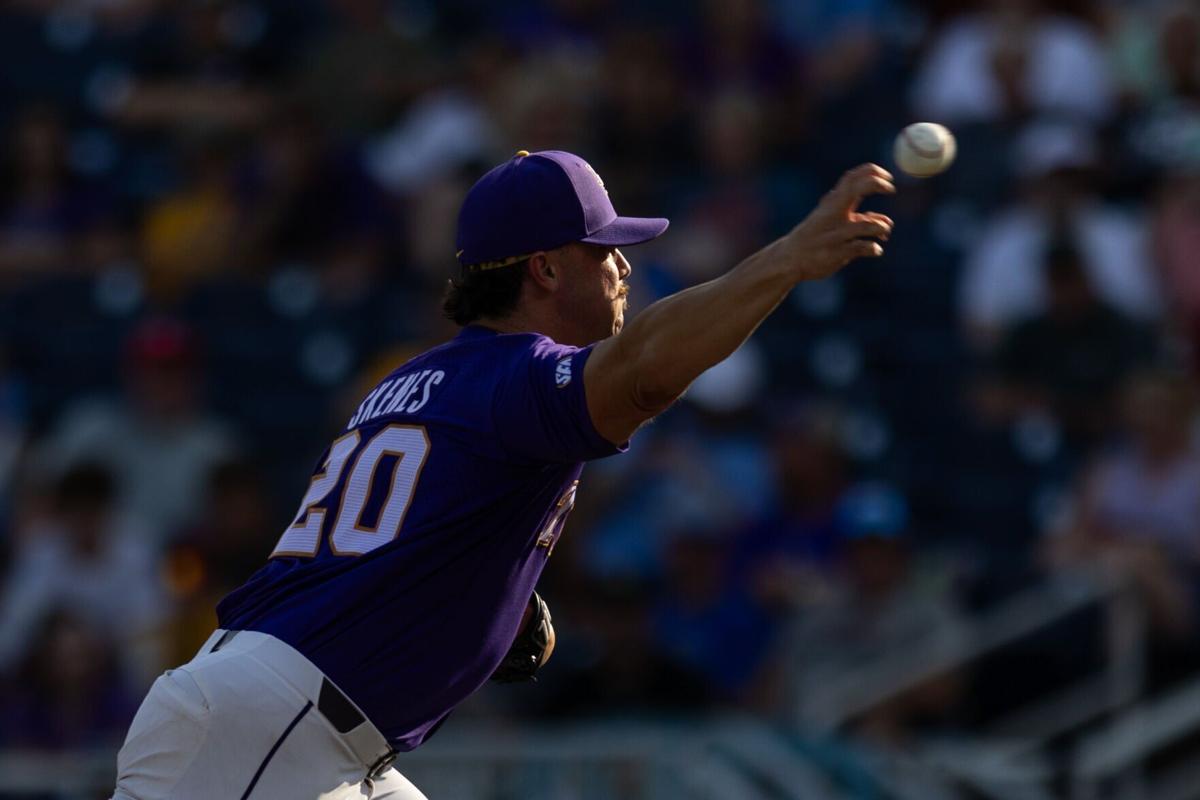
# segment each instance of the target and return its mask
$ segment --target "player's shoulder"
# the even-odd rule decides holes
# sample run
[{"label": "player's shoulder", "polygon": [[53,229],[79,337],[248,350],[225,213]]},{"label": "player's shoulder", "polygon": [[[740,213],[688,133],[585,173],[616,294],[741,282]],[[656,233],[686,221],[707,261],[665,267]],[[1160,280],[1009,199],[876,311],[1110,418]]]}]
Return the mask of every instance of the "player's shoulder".
[{"label": "player's shoulder", "polygon": [[457,366],[462,368],[461,374],[471,376],[472,389],[476,394],[514,398],[526,396],[527,391],[564,389],[571,385],[575,374],[581,372],[577,356],[584,348],[561,344],[547,335],[532,331],[503,333],[478,326],[468,326],[455,340],[456,353],[447,352],[447,357],[458,356]]},{"label": "player's shoulder", "polygon": [[527,376],[532,379],[547,378],[560,388],[568,383],[573,358],[580,348],[561,344],[546,335],[535,332],[500,332],[480,326],[469,325],[454,338],[419,354],[392,370],[383,384],[394,383],[410,376],[437,375],[437,381],[456,386],[459,393],[466,386],[477,398]]},{"label": "player's shoulder", "polygon": [[470,325],[466,327],[451,344],[456,346],[464,356],[517,361],[567,355],[576,352],[579,348],[561,344],[546,335],[535,332],[499,332],[479,326]]}]

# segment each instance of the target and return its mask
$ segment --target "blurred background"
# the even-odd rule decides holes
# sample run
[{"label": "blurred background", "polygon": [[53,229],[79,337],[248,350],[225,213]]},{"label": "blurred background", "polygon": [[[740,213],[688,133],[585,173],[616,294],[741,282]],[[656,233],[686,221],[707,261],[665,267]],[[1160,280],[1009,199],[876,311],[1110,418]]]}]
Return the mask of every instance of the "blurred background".
[{"label": "blurred background", "polygon": [[554,611],[559,650],[537,686],[483,688],[430,744],[397,763],[433,800],[1064,798],[1200,798],[1200,456],[1194,383],[1200,352],[1200,3],[1123,0],[509,0],[7,0],[0,5],[0,798],[66,800],[108,797],[117,747],[150,679],[190,656],[214,627],[213,603],[261,565],[292,513],[316,459],[370,385],[409,356],[456,333],[437,313],[453,265],[455,212],[472,181],[518,149],[572,149],[594,163],[622,213],[671,216],[669,235],[631,251],[634,308],[723,271],[800,220],[844,169],[870,159],[890,167],[893,135],[915,119],[945,123],[959,135],[959,162],[935,180],[900,179],[898,197],[872,203],[898,222],[886,258],[798,288],[753,339],[635,439],[629,455],[589,466],[576,509],[540,587]]}]

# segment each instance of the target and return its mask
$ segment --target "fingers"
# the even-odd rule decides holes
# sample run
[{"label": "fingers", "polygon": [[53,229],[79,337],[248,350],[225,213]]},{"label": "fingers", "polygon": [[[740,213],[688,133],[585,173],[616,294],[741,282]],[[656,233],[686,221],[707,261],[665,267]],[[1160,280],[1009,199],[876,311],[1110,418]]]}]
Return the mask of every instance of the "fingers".
[{"label": "fingers", "polygon": [[846,238],[872,238],[887,241],[890,237],[893,227],[892,221],[884,215],[880,214],[867,215],[863,214],[861,219],[848,223],[845,228]]},{"label": "fingers", "polygon": [[857,207],[864,197],[875,194],[891,194],[896,191],[891,173],[875,164],[863,164],[845,173],[811,213],[785,237],[788,247],[804,265],[801,269],[802,279],[818,279],[827,277],[857,258],[878,258],[884,254],[883,243],[890,238],[895,223],[887,215],[876,212],[858,212]]},{"label": "fingers", "polygon": [[885,224],[890,228],[894,228],[894,222],[890,217],[885,214],[877,212],[856,212],[855,218],[862,219],[870,219],[877,220]]},{"label": "fingers", "polygon": [[879,194],[893,194],[896,190],[890,174],[881,175],[872,173],[857,176],[849,185],[849,190],[856,204],[860,200],[868,195]]},{"label": "fingers", "polygon": [[853,211],[864,197],[875,194],[894,194],[896,190],[893,181],[892,174],[878,165],[868,163],[859,166],[845,173],[831,194],[841,208]]},{"label": "fingers", "polygon": [[891,175],[888,171],[877,165],[872,163],[864,163],[846,171],[841,177],[835,188],[839,190],[846,188],[855,181],[867,176],[876,176],[890,179]]},{"label": "fingers", "polygon": [[851,250],[852,258],[863,257],[879,257],[883,255],[884,251],[881,244],[873,240],[860,239],[849,243]]}]

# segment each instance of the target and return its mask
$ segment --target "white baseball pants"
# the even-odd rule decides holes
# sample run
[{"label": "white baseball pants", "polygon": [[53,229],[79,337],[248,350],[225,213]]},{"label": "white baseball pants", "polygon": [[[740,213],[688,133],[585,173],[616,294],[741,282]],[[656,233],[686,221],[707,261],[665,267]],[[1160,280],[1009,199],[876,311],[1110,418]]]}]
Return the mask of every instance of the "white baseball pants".
[{"label": "white baseball pants", "polygon": [[343,733],[319,709],[331,707],[320,698],[328,679],[299,652],[270,635],[243,630],[230,637],[218,629],[190,662],[157,678],[135,717],[118,756],[118,778],[113,800],[337,800],[368,798],[375,800],[425,800],[425,796],[392,767],[372,780],[366,776],[390,750],[382,734],[351,704],[351,720],[362,716],[362,723]]}]

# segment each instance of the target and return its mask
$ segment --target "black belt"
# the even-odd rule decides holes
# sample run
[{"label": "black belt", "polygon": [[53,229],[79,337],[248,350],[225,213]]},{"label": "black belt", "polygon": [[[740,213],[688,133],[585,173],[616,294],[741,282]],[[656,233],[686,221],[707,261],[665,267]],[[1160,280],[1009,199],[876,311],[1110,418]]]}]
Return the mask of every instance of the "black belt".
[{"label": "black belt", "polygon": [[[341,735],[347,733],[365,722],[366,718],[342,692],[327,678],[323,677],[316,705],[317,709]],[[397,751],[389,747],[389,751],[369,767],[368,779],[378,778],[392,766],[398,755]],[[231,630],[225,632],[209,652],[216,652],[233,639],[239,631]]]}]

